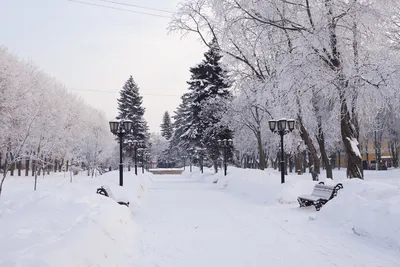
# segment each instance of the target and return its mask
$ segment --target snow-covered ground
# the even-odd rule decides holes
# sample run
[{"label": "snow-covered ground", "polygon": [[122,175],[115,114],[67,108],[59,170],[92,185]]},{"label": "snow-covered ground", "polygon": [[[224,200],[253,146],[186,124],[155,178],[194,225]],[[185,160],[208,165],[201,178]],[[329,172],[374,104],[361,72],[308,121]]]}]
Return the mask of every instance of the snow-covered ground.
[{"label": "snow-covered ground", "polygon": [[[145,205],[135,218],[139,228],[135,265],[140,267],[155,266],[173,267],[188,266],[318,266],[400,266],[400,249],[392,243],[398,236],[399,218],[392,214],[374,220],[385,222],[386,230],[370,228],[372,235],[379,231],[388,233],[386,240],[378,240],[375,236],[360,235],[348,230],[350,220],[356,218],[360,221],[372,219],[365,216],[374,212],[364,208],[358,212],[353,210],[355,203],[348,203],[349,209],[341,203],[348,201],[354,186],[349,185],[358,184],[360,189],[354,191],[355,196],[367,188],[376,193],[384,187],[390,187],[388,179],[382,178],[383,183],[372,182],[365,185],[357,181],[342,181],[347,190],[343,190],[338,199],[329,203],[318,213],[312,208],[299,209],[296,201],[297,195],[310,193],[315,182],[310,181],[310,175],[300,176],[290,174],[285,185],[280,184],[279,173],[274,171],[259,171],[230,168],[227,178],[220,175],[218,183],[214,185],[215,176],[210,173],[201,175],[197,172],[191,173],[185,172],[185,176],[154,176],[148,199]],[[370,204],[375,201],[377,205],[382,204],[380,197],[373,197],[364,201]],[[336,172],[337,179],[343,180],[345,172]],[[377,174],[381,176],[400,172],[394,171]],[[359,226],[369,226],[367,221]],[[355,214],[349,215],[351,209]]]},{"label": "snow-covered ground", "polygon": [[[400,170],[366,172],[366,181],[346,180],[344,170],[334,172],[334,180],[325,183],[343,183],[344,189],[318,212],[313,208],[299,208],[296,199],[298,195],[311,193],[314,183],[309,174],[301,176],[294,174],[287,176],[287,183],[281,185],[279,173],[272,170],[262,171],[240,169],[229,167],[227,178],[220,173],[214,176],[208,168],[203,175],[195,167],[191,174],[187,168],[183,175],[152,175],[148,173],[135,177],[132,172],[126,172],[124,187],[118,187],[118,172],[111,172],[97,178],[75,177],[72,184],[61,174],[40,179],[37,193],[32,191],[33,183],[32,178],[18,177],[8,179],[0,203],[0,266],[124,266],[141,267],[160,266],[164,267],[251,266],[400,266]],[[116,204],[114,200],[95,194],[96,187],[108,185],[116,196],[131,202],[130,208]]]},{"label": "snow-covered ground", "polygon": [[[76,176],[70,184],[69,173],[64,179],[64,174],[55,174],[38,179],[38,191],[33,192],[33,177],[12,177],[7,179],[4,186],[4,194],[0,200],[0,267],[40,267],[50,266],[54,267],[119,266],[132,266],[131,258],[132,254],[133,242],[137,236],[137,229],[133,218],[132,211],[140,207],[141,198],[145,195],[144,186],[146,180],[144,176],[134,177],[133,172],[125,173],[125,188],[118,187],[118,172],[112,172],[93,179],[86,176]],[[130,201],[130,208],[118,204],[113,200],[95,193],[97,188],[103,185],[110,187],[114,196]]]}]

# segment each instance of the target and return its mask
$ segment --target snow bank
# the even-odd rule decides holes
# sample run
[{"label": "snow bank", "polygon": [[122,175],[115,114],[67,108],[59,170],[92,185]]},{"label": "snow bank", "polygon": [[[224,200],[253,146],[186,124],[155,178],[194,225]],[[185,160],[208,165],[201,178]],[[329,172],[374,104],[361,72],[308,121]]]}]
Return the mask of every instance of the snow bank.
[{"label": "snow bank", "polygon": [[273,204],[280,203],[284,204],[297,203],[297,196],[304,194],[311,193],[316,182],[311,180],[308,175],[300,176],[294,174],[286,176],[286,180],[284,184],[281,184],[279,173],[273,170],[267,170],[263,171],[250,169],[243,169],[230,167],[227,176],[223,176],[223,173],[219,173],[214,176],[218,177],[218,185],[228,193],[245,198],[249,201],[262,204]]},{"label": "snow bank", "polygon": [[[320,179],[327,184],[335,185],[340,182],[344,187],[339,193],[337,197],[330,201],[317,213],[313,208],[303,210],[315,213],[317,223],[343,229],[348,232],[364,237],[371,238],[375,242],[400,249],[400,178],[400,171],[396,170],[377,172],[365,172],[366,181],[355,179],[350,180],[345,178],[345,170],[333,172],[335,180],[327,179]],[[221,173],[214,175],[218,180],[218,185],[225,192],[258,204],[266,204],[273,205],[278,203],[285,204],[297,203],[297,196],[304,194],[310,194],[316,182],[311,180],[310,174],[299,176],[295,174],[289,174],[286,178],[286,184],[280,184],[280,173],[269,169],[264,171],[245,169],[241,169],[230,167],[226,177]]]},{"label": "snow bank", "polygon": [[[317,215],[317,219],[323,223],[343,228],[348,231],[361,236],[373,239],[377,242],[385,244],[400,249],[400,187],[389,183],[373,181],[364,181],[357,179],[348,180],[342,181],[344,188],[340,192],[338,196],[326,204]],[[386,175],[392,173],[386,171]]]},{"label": "snow bank", "polygon": [[[0,202],[0,266],[8,267],[19,266],[23,267],[36,266],[78,267],[82,266],[131,266],[131,254],[136,235],[136,228],[133,218],[132,210],[140,203],[140,197],[144,197],[149,177],[145,176],[132,177],[132,173],[125,173],[124,187],[118,187],[118,175],[115,171],[97,178],[75,177],[73,183],[69,183],[69,177],[55,176],[49,176],[39,180],[38,191],[33,192],[33,179],[24,177],[18,178],[11,178],[6,182],[3,196]],[[115,198],[120,198],[130,202],[132,207],[129,208],[118,204],[115,200],[96,194],[96,189],[102,185],[109,186]]]}]

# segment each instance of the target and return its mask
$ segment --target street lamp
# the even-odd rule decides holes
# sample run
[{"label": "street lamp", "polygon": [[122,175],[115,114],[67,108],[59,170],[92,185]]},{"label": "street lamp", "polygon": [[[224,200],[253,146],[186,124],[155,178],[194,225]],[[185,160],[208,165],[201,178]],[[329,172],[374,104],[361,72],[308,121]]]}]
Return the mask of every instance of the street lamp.
[{"label": "street lamp", "polygon": [[119,138],[120,150],[119,174],[119,185],[123,187],[123,164],[122,159],[123,137],[127,134],[131,132],[133,124],[132,121],[128,120],[123,120],[119,121],[110,121],[109,123],[110,127],[110,131]]},{"label": "street lamp", "polygon": [[193,148],[189,148],[188,150],[189,160],[190,168],[190,172],[192,172],[192,162],[193,150],[194,150]]},{"label": "street lamp", "polygon": [[[143,154],[144,158],[143,165],[145,162],[145,165],[144,167],[148,172],[150,159],[150,154],[148,150],[145,150]],[[144,169],[143,171],[144,174]]]},{"label": "street lamp", "polygon": [[199,157],[199,161],[200,169],[201,173],[203,173],[203,167],[204,151],[207,149],[203,148],[196,148],[196,151]]},{"label": "street lamp", "polygon": [[141,148],[140,150],[142,151],[141,156],[141,162],[142,170],[142,174],[144,174],[144,168],[145,154],[146,153],[145,148]]},{"label": "street lamp", "polygon": [[134,149],[134,157],[135,171],[135,175],[137,175],[137,152],[138,148],[143,148],[144,146],[144,142],[140,140],[129,140],[128,142],[130,147],[133,147]]},{"label": "street lamp", "polygon": [[292,119],[286,120],[288,119],[281,119],[277,121],[275,120],[270,120],[269,123],[269,127],[271,131],[272,132],[280,135],[281,137],[281,144],[280,142],[281,148],[281,183],[285,183],[285,174],[284,169],[285,167],[284,156],[283,139],[284,135],[294,130],[295,122],[296,121]]},{"label": "street lamp", "polygon": [[232,146],[233,142],[232,139],[222,139],[224,140],[220,140],[216,141],[218,142],[219,147],[223,149],[224,169],[224,174],[226,177],[227,173],[227,153],[228,149]]},{"label": "street lamp", "polygon": [[181,156],[181,157],[183,160],[183,165],[185,171],[186,160],[187,156],[183,155],[185,156]]}]

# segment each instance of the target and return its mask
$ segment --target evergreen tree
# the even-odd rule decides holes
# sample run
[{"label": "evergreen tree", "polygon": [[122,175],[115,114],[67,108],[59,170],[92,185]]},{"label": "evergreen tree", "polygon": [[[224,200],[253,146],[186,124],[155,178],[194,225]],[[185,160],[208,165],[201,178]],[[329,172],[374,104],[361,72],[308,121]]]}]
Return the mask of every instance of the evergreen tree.
[{"label": "evergreen tree", "polygon": [[[120,120],[127,119],[131,120],[133,123],[132,132],[125,137],[125,142],[130,139],[132,140],[134,139],[138,140],[147,141],[149,136],[147,123],[144,118],[145,109],[142,105],[142,98],[139,94],[139,88],[131,76],[125,83],[123,87],[120,92],[120,98],[116,101],[118,101],[118,116],[115,118]],[[127,147],[126,150],[130,150]]]},{"label": "evergreen tree", "polygon": [[193,114],[191,108],[191,101],[189,93],[185,93],[181,98],[182,102],[177,109],[174,116],[173,115],[174,121],[173,126],[174,130],[172,138],[170,145],[172,147],[180,148],[180,150],[185,150],[192,146],[192,142],[191,127],[193,120]]},{"label": "evergreen tree", "polygon": [[217,140],[222,138],[232,138],[232,132],[225,126],[221,125],[221,115],[225,109],[225,102],[230,99],[231,95],[229,91],[230,83],[227,77],[227,73],[221,66],[221,60],[222,56],[218,47],[214,40],[210,45],[210,49],[204,55],[205,59],[199,64],[194,67],[190,68],[191,78],[187,83],[189,84],[189,91],[182,98],[182,103],[179,107],[174,117],[175,121],[174,125],[175,129],[172,145],[178,145],[185,149],[198,146],[206,148],[208,156],[213,162],[216,172],[217,170],[217,162],[220,155],[218,148]]},{"label": "evergreen tree", "polygon": [[166,140],[170,140],[172,136],[173,132],[173,129],[169,113],[166,111],[163,116],[163,121],[161,125],[160,124],[161,130],[161,134]]}]

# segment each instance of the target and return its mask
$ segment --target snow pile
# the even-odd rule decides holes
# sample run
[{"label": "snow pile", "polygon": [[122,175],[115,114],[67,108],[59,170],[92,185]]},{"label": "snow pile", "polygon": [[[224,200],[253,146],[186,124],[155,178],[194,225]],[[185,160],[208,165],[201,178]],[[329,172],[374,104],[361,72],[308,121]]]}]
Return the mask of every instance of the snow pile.
[{"label": "snow pile", "polygon": [[226,177],[221,173],[217,173],[219,187],[234,195],[243,197],[250,201],[257,203],[272,204],[280,203],[284,204],[297,203],[297,198],[299,195],[311,193],[316,182],[311,180],[308,175],[300,176],[294,174],[286,176],[286,182],[281,185],[280,177],[278,172],[270,169],[264,171],[249,169],[243,169],[230,167]]},{"label": "snow pile", "polygon": [[[132,209],[139,204],[138,198],[143,196],[146,189],[145,184],[149,177],[144,175],[132,178],[132,173],[125,173],[124,187],[118,187],[118,173],[112,172],[96,178],[75,177],[72,183],[69,183],[69,177],[55,176],[49,176],[39,180],[38,191],[32,192],[33,182],[30,177],[10,178],[6,183],[4,194],[0,202],[0,267],[27,266],[83,267],[90,266],[131,266],[131,252],[136,236],[136,228],[133,218]],[[97,188],[103,185],[109,187],[115,198],[131,202],[131,207],[120,205],[110,198],[95,193]]]},{"label": "snow pile", "polygon": [[389,184],[390,183],[371,181],[364,181],[357,179],[342,181],[344,189],[340,190],[338,196],[326,204],[317,215],[317,219],[326,224],[330,224],[336,227],[343,227],[348,231],[358,235],[376,240],[376,242],[383,243],[393,247],[400,248],[400,186]]}]

